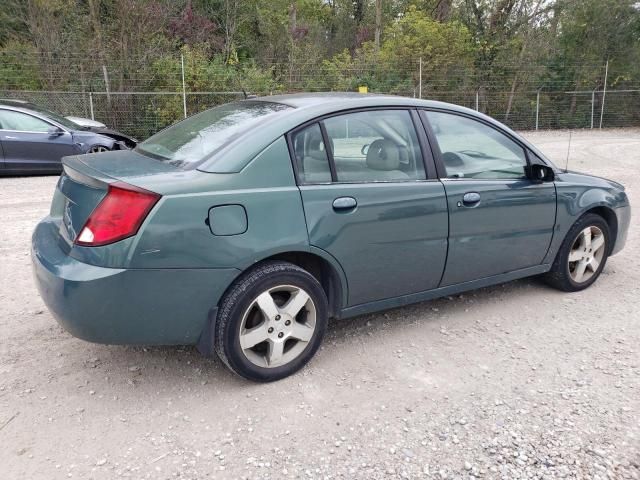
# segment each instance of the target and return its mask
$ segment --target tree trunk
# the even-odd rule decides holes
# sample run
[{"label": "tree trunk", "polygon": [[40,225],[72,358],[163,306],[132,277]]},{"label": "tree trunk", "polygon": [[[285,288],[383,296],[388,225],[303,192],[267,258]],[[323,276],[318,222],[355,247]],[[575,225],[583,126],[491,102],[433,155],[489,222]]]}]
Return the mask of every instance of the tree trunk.
[{"label": "tree trunk", "polygon": [[237,16],[238,4],[237,0],[225,0],[225,34],[224,57],[227,64],[230,60],[234,50],[234,40],[237,27]]},{"label": "tree trunk", "polygon": [[294,35],[297,28],[297,9],[296,4],[292,3],[289,8],[289,29],[291,37]]},{"label": "tree trunk", "polygon": [[289,51],[289,88],[290,90],[293,82],[294,58],[294,37],[297,27],[297,9],[296,4],[292,3],[289,9],[289,42],[290,46]]},{"label": "tree trunk", "polygon": [[104,62],[104,51],[102,29],[102,25],[100,19],[100,0],[88,0],[89,11],[90,21],[94,36],[94,44],[98,55],[97,55],[99,62]]},{"label": "tree trunk", "polygon": [[375,15],[375,30],[374,41],[377,50],[380,46],[380,41],[382,25],[382,0],[376,0],[375,6],[376,10]]},{"label": "tree trunk", "polygon": [[[572,117],[575,113],[577,100],[577,97],[575,93],[573,93],[571,99],[570,107],[569,112]],[[576,83],[576,91],[578,87],[578,86]]]},{"label": "tree trunk", "polygon": [[445,22],[449,20],[451,14],[452,4],[452,0],[439,0],[434,10],[434,14],[433,15],[436,20],[440,22]]},{"label": "tree trunk", "polygon": [[[525,32],[521,49],[519,53],[517,67],[518,69],[514,75],[509,96],[507,101],[507,105],[505,115],[505,120],[507,120],[510,114],[515,94],[517,84],[518,80],[518,72],[522,65],[530,36],[531,30],[530,25]],[[533,11],[533,16],[537,15],[542,3],[542,0],[538,0]]]}]

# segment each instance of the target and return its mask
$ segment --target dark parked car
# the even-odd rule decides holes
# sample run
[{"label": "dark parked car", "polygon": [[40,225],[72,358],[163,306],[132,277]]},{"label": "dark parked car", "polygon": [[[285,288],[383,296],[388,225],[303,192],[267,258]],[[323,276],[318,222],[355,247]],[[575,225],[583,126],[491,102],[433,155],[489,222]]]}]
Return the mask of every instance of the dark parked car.
[{"label": "dark parked car", "polygon": [[534,146],[500,123],[475,111],[448,104],[397,97],[327,94],[266,97],[223,105],[195,115],[151,137],[132,151],[66,157],[50,212],[33,233],[32,256],[38,289],[59,323],[78,338],[110,344],[196,344],[205,354],[215,351],[231,370],[251,380],[264,381],[279,379],[301,368],[319,348],[329,318],[343,318],[413,303],[528,276],[541,275],[553,286],[568,292],[586,289],[600,274],[608,257],[624,247],[631,209],[623,185],[604,179],[558,169]]},{"label": "dark parked car", "polygon": [[65,156],[86,153],[101,152],[134,148],[137,143],[135,139],[116,131],[107,128],[82,126],[62,116],[27,102],[16,100],[0,100],[0,174],[33,174],[60,173],[62,169],[61,159]]}]

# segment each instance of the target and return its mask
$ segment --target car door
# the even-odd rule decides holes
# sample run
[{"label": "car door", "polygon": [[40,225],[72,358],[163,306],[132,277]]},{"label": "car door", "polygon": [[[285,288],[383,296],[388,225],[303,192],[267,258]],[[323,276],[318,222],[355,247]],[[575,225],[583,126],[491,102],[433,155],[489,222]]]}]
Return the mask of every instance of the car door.
[{"label": "car door", "polygon": [[0,139],[4,153],[5,169],[13,171],[54,172],[61,169],[61,157],[76,153],[74,148],[72,135],[67,131],[56,126],[40,118],[21,111],[6,109],[0,109]]},{"label": "car door", "polygon": [[446,267],[441,287],[496,275],[541,264],[550,244],[555,223],[556,205],[556,192],[554,182],[534,182],[527,177],[528,154],[526,148],[504,132],[475,118],[444,111],[423,111],[422,115],[432,140],[442,182],[445,187],[449,209],[449,249]]},{"label": "car door", "polygon": [[424,155],[429,152],[414,125],[420,122],[416,112],[402,109],[360,111],[333,116],[305,125],[290,134],[289,140],[304,207],[310,243],[332,255],[342,266],[348,282],[348,305],[353,306],[436,288],[442,276],[447,248],[447,206],[443,184],[436,179],[430,152],[427,163],[430,177],[426,176]]}]

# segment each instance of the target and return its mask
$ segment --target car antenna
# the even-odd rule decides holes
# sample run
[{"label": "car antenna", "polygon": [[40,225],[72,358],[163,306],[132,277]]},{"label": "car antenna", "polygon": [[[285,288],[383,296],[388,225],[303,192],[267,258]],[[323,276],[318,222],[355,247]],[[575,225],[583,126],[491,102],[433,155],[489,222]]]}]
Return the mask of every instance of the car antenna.
[{"label": "car antenna", "polygon": [[569,130],[569,138],[567,152],[566,160],[565,165],[565,172],[569,171],[568,170],[569,157],[571,144],[572,134],[572,130]]},{"label": "car antenna", "polygon": [[249,98],[250,97],[243,85],[239,75],[239,67],[238,69],[237,67],[233,69],[234,73],[234,76],[233,74],[235,80],[239,86],[245,100]]}]

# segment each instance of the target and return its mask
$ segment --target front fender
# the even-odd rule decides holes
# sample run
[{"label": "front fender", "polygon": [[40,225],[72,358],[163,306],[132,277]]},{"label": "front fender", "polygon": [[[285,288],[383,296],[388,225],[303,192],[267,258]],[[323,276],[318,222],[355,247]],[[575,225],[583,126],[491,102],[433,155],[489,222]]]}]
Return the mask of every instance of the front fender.
[{"label": "front fender", "polygon": [[112,138],[106,136],[94,134],[89,136],[85,135],[74,135],[74,144],[79,154],[84,154],[89,153],[92,147],[97,146],[103,146],[109,148],[111,151],[114,147],[117,141]]},{"label": "front fender", "polygon": [[102,135],[96,135],[94,139],[87,143],[87,147],[86,152],[87,152],[94,146],[103,146],[109,148],[110,150],[113,149],[116,143],[116,140],[110,137]]},{"label": "front fender", "polygon": [[[572,173],[560,173],[556,179],[557,200],[556,219],[553,238],[548,252],[543,262],[548,264],[553,262],[571,226],[583,215],[587,212],[598,207],[607,209],[619,219],[619,209],[628,208],[629,202],[626,194],[620,185],[601,178]],[[622,233],[626,235],[626,226],[618,224],[618,234]]]}]

